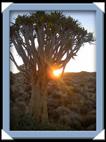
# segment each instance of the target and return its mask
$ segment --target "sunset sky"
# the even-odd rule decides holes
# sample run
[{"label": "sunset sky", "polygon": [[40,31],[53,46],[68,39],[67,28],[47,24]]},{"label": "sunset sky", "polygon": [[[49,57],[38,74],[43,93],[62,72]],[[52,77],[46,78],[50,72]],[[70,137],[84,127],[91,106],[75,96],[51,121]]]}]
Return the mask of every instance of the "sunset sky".
[{"label": "sunset sky", "polygon": [[[94,44],[90,44],[86,43],[88,44],[84,44],[84,46],[80,48],[79,53],[78,51],[77,55],[74,60],[70,60],[65,69],[65,72],[78,72],[82,71],[95,72],[96,70],[96,45]],[[78,11],[73,12],[69,11],[68,11],[64,12],[65,17],[66,16],[70,16],[79,21],[84,28],[89,32],[93,32],[95,37],[96,34],[95,23],[95,12],[89,12],[85,11],[81,12],[81,11],[76,12]],[[11,12],[10,17],[10,21],[14,22],[16,17],[21,14],[22,15],[26,13],[24,12]],[[14,48],[12,51],[16,60],[19,66],[20,65],[22,64],[22,60],[21,59],[16,52]],[[13,63],[10,60],[10,69],[13,73],[17,73],[18,71]]]}]

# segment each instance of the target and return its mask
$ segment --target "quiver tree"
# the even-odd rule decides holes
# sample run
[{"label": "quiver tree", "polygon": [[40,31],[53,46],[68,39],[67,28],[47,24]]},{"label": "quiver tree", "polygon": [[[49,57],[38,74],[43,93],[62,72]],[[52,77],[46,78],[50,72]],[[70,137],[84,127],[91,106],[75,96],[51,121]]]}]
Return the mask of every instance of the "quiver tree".
[{"label": "quiver tree", "polygon": [[30,108],[34,119],[39,123],[43,123],[48,122],[47,100],[47,86],[49,79],[50,75],[49,77],[48,70],[50,73],[51,67],[60,68],[62,69],[62,72],[64,72],[65,67],[68,62],[69,62],[71,58],[74,58],[82,45],[87,42],[91,42],[93,41],[93,37],[92,33],[89,33],[82,27],[81,26],[77,20],[75,20],[71,17],[66,17],[60,12],[47,12],[39,11],[26,16],[27,15],[19,16],[16,18],[15,23],[12,23],[10,27],[10,43],[12,48],[15,48],[18,54],[21,58],[23,62],[23,68],[17,64],[17,63],[14,56],[11,51],[10,54],[10,58],[14,63],[19,71],[24,73],[25,77],[27,77],[29,80],[31,84],[32,88],[32,93],[30,103]]}]

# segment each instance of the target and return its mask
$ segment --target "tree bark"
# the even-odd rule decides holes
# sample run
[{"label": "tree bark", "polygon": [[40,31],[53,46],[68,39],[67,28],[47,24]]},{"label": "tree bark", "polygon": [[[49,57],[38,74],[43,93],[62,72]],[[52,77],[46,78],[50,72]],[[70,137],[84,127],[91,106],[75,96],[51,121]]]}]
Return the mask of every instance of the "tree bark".
[{"label": "tree bark", "polygon": [[46,90],[42,93],[44,93],[41,98],[42,98],[42,107],[41,110],[42,108],[41,115],[41,123],[46,125],[48,122],[48,113],[47,100],[47,91]]},{"label": "tree bark", "polygon": [[34,80],[32,83],[32,91],[30,103],[30,109],[32,116],[37,124],[41,124],[46,125],[48,122],[48,114],[47,99],[48,96],[47,91],[47,81],[43,79],[42,80],[39,76],[39,79],[36,84]]}]

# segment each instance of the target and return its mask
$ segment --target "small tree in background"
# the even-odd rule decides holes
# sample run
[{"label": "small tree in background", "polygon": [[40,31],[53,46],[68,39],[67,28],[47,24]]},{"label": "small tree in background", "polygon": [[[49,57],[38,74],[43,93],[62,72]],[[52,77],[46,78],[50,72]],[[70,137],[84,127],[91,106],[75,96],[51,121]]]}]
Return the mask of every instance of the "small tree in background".
[{"label": "small tree in background", "polygon": [[15,21],[10,27],[10,44],[13,45],[12,48],[16,47],[15,48],[18,54],[21,58],[23,62],[23,68],[17,64],[17,63],[14,56],[11,51],[10,54],[10,58],[16,66],[19,71],[24,73],[25,77],[27,77],[31,84],[32,89],[32,93],[30,103],[30,108],[32,115],[36,122],[41,123],[48,123],[48,119],[47,98],[47,87],[49,79],[48,71],[49,73],[52,67],[54,67],[58,69],[61,68],[63,73],[66,65],[70,60],[70,59],[74,57],[84,43],[93,41],[93,37],[92,33],[88,33],[84,28],[80,26],[79,22],[71,17],[66,17],[60,12],[53,12],[47,13],[43,11],[39,11],[34,13],[33,13],[28,16],[22,15],[24,16],[18,16]]}]

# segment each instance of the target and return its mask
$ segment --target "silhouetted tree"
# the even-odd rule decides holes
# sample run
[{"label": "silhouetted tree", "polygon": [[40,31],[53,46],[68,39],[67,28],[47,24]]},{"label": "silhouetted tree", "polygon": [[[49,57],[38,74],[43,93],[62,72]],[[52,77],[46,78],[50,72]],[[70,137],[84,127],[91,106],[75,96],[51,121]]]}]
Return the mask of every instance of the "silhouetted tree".
[{"label": "silhouetted tree", "polygon": [[18,16],[15,21],[10,27],[10,44],[15,46],[11,46],[13,47],[11,48],[15,47],[16,50],[18,54],[21,58],[23,62],[23,68],[17,64],[17,63],[14,56],[11,51],[10,54],[10,58],[14,63],[19,71],[23,72],[26,77],[28,78],[31,83],[32,89],[32,93],[30,103],[31,112],[35,120],[39,123],[44,123],[48,122],[47,98],[47,86],[49,78],[48,73],[52,66],[63,69],[62,70],[63,73],[66,65],[70,60],[70,59],[74,57],[84,43],[93,41],[93,37],[92,33],[89,33],[82,27],[81,26],[77,20],[75,20],[71,17],[65,17],[62,12],[56,12],[58,11],[50,12],[39,11],[28,15]]}]

